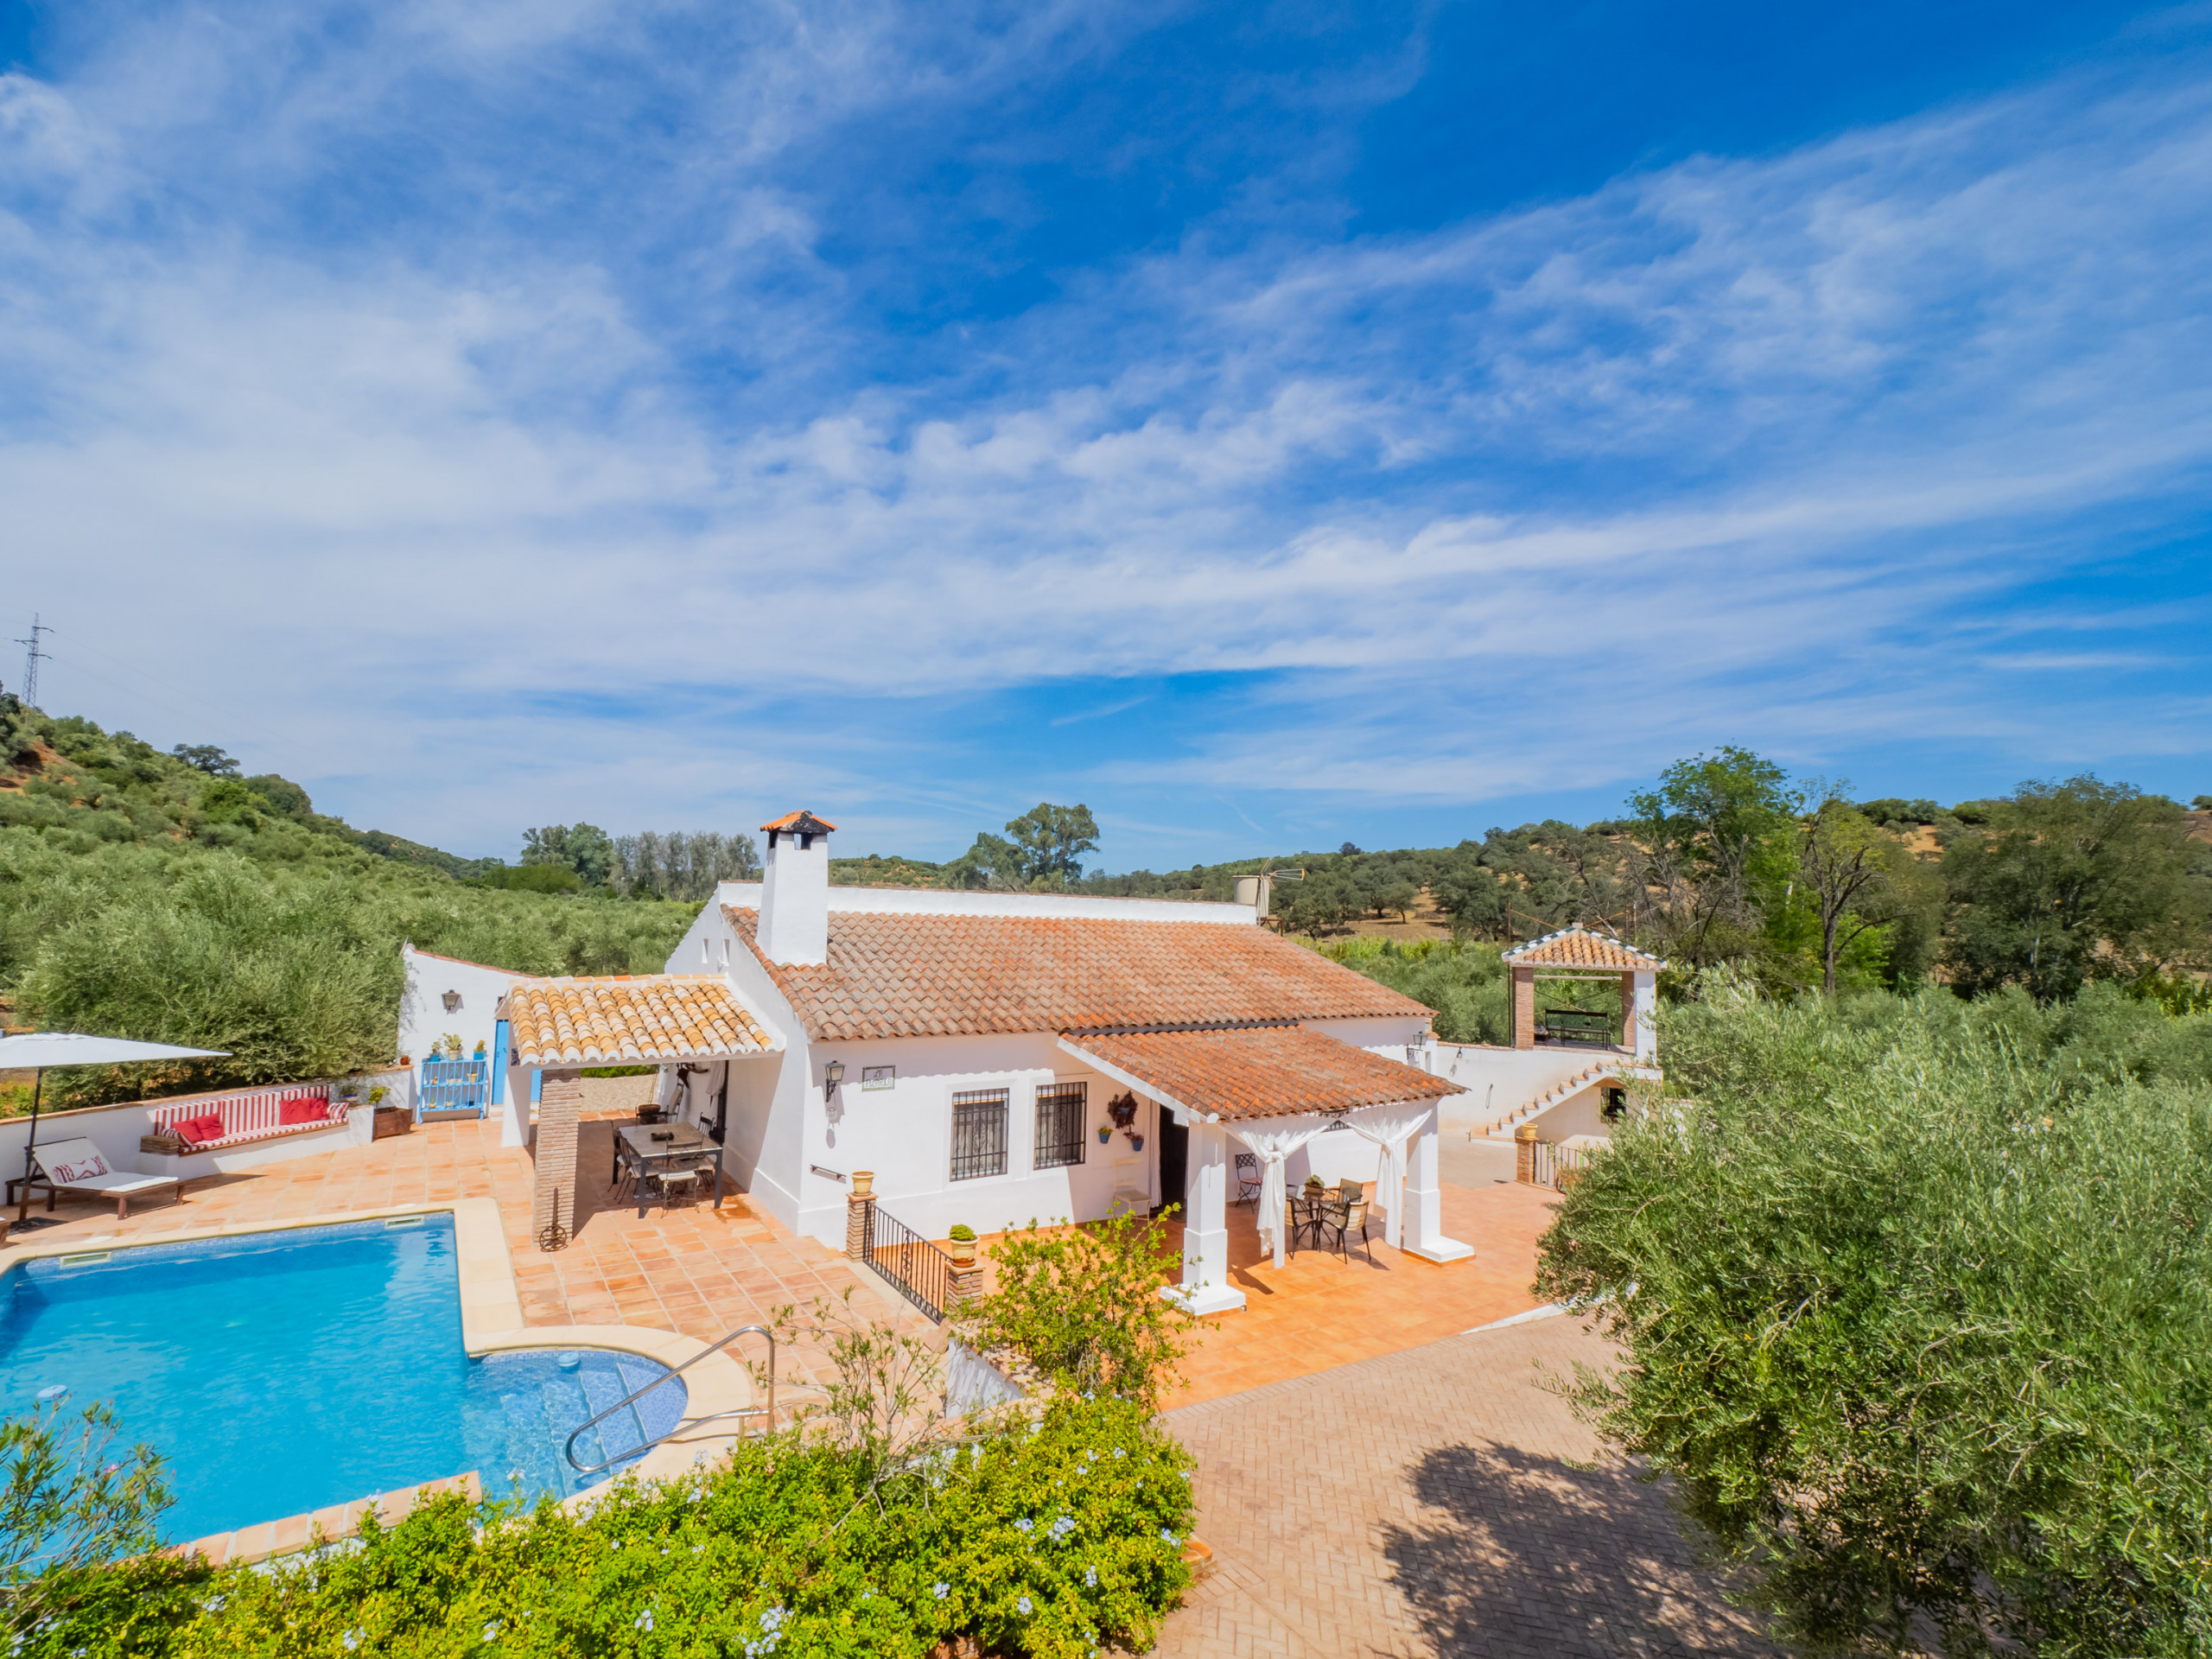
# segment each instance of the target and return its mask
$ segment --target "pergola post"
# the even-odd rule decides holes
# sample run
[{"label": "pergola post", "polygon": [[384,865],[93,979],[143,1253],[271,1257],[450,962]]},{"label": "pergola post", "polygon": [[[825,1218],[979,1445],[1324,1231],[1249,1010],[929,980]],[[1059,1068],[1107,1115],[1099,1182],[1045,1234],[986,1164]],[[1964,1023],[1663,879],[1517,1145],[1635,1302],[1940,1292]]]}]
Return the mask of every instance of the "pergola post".
[{"label": "pergola post", "polygon": [[533,1155],[534,1167],[531,1231],[540,1248],[558,1248],[573,1234],[576,1221],[577,1142],[582,1090],[581,1069],[548,1070],[543,1071]]},{"label": "pergola post", "polygon": [[1535,1047],[1535,973],[1534,968],[1516,967],[1510,970],[1510,1007],[1512,1018],[1512,1046],[1518,1050]]},{"label": "pergola post", "polygon": [[1229,1245],[1226,1194],[1229,1162],[1227,1131],[1219,1122],[1195,1122],[1189,1125],[1185,1187],[1182,1281],[1179,1287],[1162,1287],[1162,1292],[1193,1313],[1208,1314],[1243,1309],[1247,1305],[1244,1293],[1227,1282]]},{"label": "pergola post", "polygon": [[1649,1061],[1656,1053],[1656,973],[1648,970],[1623,975],[1623,992],[1624,1009],[1624,1044],[1639,1061]]},{"label": "pergola post", "polygon": [[1439,1263],[1466,1259],[1475,1254],[1471,1247],[1442,1233],[1438,1151],[1439,1112],[1433,1109],[1410,1146],[1404,1199],[1407,1223],[1401,1236],[1407,1253]]}]

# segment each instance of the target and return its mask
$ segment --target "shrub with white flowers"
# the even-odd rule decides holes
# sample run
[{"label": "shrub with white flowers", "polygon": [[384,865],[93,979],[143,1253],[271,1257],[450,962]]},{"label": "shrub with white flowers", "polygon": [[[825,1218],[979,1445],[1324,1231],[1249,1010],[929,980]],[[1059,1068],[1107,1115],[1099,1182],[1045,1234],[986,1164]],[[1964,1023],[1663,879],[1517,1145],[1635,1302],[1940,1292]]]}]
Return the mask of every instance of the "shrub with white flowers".
[{"label": "shrub with white flowers", "polygon": [[728,1460],[665,1483],[613,1482],[586,1516],[544,1502],[529,1511],[444,1496],[388,1529],[368,1516],[355,1548],[291,1558],[263,1570],[149,1555],[76,1572],[48,1586],[48,1622],[21,1631],[21,1659],[65,1659],[79,1649],[102,1659],[238,1659],[240,1654],[401,1656],[405,1659],[550,1659],[744,1655],[746,1659],[922,1657],[963,1636],[988,1653],[1076,1659],[1107,1644],[1141,1650],[1191,1579],[1180,1554],[1192,1517],[1187,1456],[1134,1401],[1060,1395],[1044,1407],[962,1425],[966,1455],[880,1465],[833,1437],[791,1433],[740,1443]]}]

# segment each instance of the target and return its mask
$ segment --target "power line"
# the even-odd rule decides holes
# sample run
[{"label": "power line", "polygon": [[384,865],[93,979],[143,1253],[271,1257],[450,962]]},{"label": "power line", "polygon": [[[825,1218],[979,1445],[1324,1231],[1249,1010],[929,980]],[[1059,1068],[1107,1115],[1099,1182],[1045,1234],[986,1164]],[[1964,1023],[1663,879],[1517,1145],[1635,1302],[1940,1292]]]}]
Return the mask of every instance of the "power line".
[{"label": "power line", "polygon": [[35,613],[34,625],[29,639],[19,639],[13,642],[27,646],[27,654],[22,701],[28,707],[38,707],[37,679],[39,661],[51,659],[50,654],[43,652],[40,646],[41,635],[55,631],[43,626],[39,613]]}]

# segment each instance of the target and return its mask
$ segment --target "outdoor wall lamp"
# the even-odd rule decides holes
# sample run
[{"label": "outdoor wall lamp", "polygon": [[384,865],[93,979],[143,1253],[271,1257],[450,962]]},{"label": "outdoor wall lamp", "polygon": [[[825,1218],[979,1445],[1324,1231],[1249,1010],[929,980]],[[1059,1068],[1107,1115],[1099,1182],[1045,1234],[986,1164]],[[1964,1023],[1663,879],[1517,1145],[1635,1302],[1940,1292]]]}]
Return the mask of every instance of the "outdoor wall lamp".
[{"label": "outdoor wall lamp", "polygon": [[443,1007],[448,1013],[454,1012],[460,1007],[461,1001],[461,994],[455,990],[447,990],[442,996]]},{"label": "outdoor wall lamp", "polygon": [[826,1063],[824,1068],[825,1094],[826,1097],[834,1097],[842,1080],[846,1067],[842,1061],[833,1060]]}]

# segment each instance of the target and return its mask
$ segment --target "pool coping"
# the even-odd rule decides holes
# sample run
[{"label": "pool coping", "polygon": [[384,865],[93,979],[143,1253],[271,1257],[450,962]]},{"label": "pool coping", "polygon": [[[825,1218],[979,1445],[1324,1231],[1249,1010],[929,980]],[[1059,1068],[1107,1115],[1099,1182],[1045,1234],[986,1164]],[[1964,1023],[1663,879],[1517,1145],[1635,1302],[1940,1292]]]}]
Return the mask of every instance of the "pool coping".
[{"label": "pool coping", "polygon": [[[696,1338],[651,1327],[621,1325],[528,1325],[497,1200],[488,1196],[414,1203],[275,1220],[193,1226],[162,1231],[76,1238],[43,1245],[29,1239],[16,1243],[0,1266],[0,1278],[20,1263],[39,1259],[353,1224],[396,1217],[448,1213],[453,1216],[463,1348],[472,1357],[535,1349],[588,1348],[633,1354],[675,1369],[703,1355],[710,1344]],[[729,1447],[739,1436],[728,1414],[753,1407],[754,1389],[747,1369],[725,1351],[703,1359],[684,1373],[685,1411],[676,1429],[624,1473],[646,1481],[681,1478]],[[588,1506],[607,1490],[602,1485],[563,1500],[563,1506]]]}]

